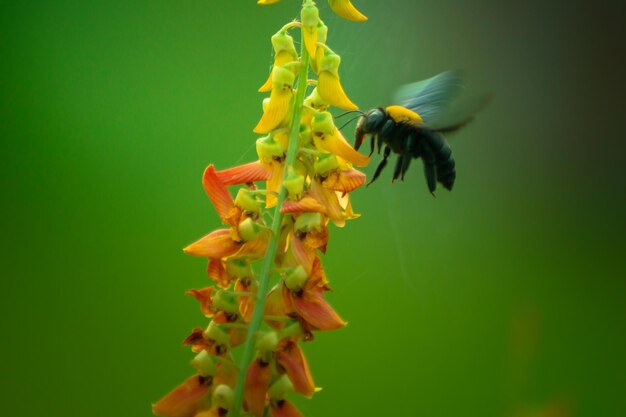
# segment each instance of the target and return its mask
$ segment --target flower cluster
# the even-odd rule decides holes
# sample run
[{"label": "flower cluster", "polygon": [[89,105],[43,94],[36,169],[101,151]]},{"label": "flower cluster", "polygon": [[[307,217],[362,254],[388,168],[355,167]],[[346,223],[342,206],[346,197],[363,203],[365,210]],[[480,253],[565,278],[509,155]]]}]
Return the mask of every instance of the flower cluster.
[{"label": "flower cluster", "polygon": [[[263,102],[263,113],[253,132],[263,136],[256,140],[258,161],[220,171],[210,164],[203,174],[203,186],[224,226],[206,235],[185,248],[185,254],[208,258],[208,275],[215,284],[187,292],[200,302],[201,312],[211,320],[207,328],[195,328],[184,342],[197,354],[192,361],[196,373],[155,404],[152,412],[165,417],[184,417],[239,416],[242,408],[252,416],[294,417],[302,416],[285,394],[296,393],[308,398],[318,391],[300,344],[312,340],[314,332],[338,329],[346,324],[324,297],[330,286],[320,258],[327,250],[330,223],[342,228],[348,220],[359,217],[352,210],[349,193],[364,184],[366,175],[354,168],[366,166],[370,160],[353,149],[335,125],[329,108],[333,106],[347,110],[357,109],[342,88],[339,75],[340,57],[326,45],[328,31],[313,0],[304,0],[300,20],[286,24],[271,39],[274,52],[274,65],[268,79],[258,91],[270,94]],[[346,0],[329,0],[331,8],[339,15],[355,21],[367,20]],[[302,47],[298,54],[290,31],[297,28],[301,31]],[[244,348],[240,363],[235,363],[231,350],[241,344]],[[228,188],[232,186],[239,186],[234,199]],[[316,75],[316,79],[309,79],[310,68]],[[261,5],[278,2],[258,0]]]}]

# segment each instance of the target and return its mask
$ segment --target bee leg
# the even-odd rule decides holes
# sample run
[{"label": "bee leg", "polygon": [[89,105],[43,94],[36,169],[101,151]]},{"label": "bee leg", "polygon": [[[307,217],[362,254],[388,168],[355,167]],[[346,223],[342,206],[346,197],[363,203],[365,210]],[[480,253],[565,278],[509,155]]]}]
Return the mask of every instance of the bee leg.
[{"label": "bee leg", "polygon": [[404,159],[409,156],[408,155],[402,154],[403,155],[398,155],[394,169],[393,177],[392,180],[392,184],[400,175]]},{"label": "bee leg", "polygon": [[383,170],[387,164],[387,160],[391,152],[391,149],[387,146],[386,145],[384,152],[383,158],[379,164],[378,165],[372,178],[367,185],[368,186],[376,180],[380,175]]},{"label": "bee leg", "polygon": [[376,134],[372,134],[370,140],[370,151],[369,155],[371,158],[371,156],[374,152],[376,144],[376,140],[378,139],[378,135]]},{"label": "bee leg", "polygon": [[415,143],[415,137],[411,135],[406,137],[405,148],[404,158],[402,159],[401,174],[400,178],[403,182],[405,174],[408,169],[411,162],[414,151]]},{"label": "bee leg", "polygon": [[435,157],[425,141],[421,141],[421,151],[422,156],[424,173],[429,191],[434,195],[434,191],[436,190],[436,172]]}]

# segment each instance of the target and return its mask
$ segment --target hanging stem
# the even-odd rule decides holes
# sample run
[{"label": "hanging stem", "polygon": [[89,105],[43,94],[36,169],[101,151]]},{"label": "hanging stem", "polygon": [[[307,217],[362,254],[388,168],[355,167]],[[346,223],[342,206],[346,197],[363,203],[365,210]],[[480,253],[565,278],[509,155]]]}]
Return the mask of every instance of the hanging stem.
[{"label": "hanging stem", "polygon": [[[282,185],[278,197],[271,228],[272,237],[267,248],[259,279],[259,285],[256,297],[256,301],[252,317],[249,325],[243,353],[240,363],[235,392],[235,401],[233,407],[228,416],[233,417],[240,417],[243,401],[243,396],[248,367],[253,358],[256,336],[262,322],[266,296],[269,290],[269,281],[275,258],[283,217],[281,208],[286,196],[286,188]],[[297,90],[294,102],[294,109],[283,176],[283,181],[287,174],[287,168],[294,163],[298,148],[298,142],[301,123],[301,115],[306,91],[309,66],[309,56],[302,37],[301,48],[301,56],[302,66],[299,72]]]}]

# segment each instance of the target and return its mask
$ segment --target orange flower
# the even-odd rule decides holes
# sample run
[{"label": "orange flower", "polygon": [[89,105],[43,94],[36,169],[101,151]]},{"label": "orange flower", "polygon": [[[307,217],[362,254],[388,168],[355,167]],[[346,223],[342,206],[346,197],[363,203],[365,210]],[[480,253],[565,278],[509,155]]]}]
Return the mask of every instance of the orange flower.
[{"label": "orange flower", "polygon": [[153,413],[159,416],[168,417],[193,417],[202,407],[207,405],[209,400],[207,395],[212,387],[213,377],[203,377],[199,375],[193,375],[180,385],[152,406]]},{"label": "orange flower", "polygon": [[254,415],[258,417],[263,417],[266,401],[267,392],[270,384],[271,374],[272,368],[269,363],[265,362],[262,359],[258,358],[252,362],[248,368],[245,386],[244,397],[246,408],[249,411]]},{"label": "orange flower", "polygon": [[274,403],[271,408],[270,411],[272,417],[303,417],[299,410],[290,402],[287,400],[282,399],[275,402]]},{"label": "orange flower", "polygon": [[315,391],[315,387],[308,363],[301,349],[298,344],[296,339],[292,338],[285,338],[279,342],[278,348],[276,354],[276,359],[278,364],[285,371],[293,385],[296,392],[306,397],[311,397]]}]

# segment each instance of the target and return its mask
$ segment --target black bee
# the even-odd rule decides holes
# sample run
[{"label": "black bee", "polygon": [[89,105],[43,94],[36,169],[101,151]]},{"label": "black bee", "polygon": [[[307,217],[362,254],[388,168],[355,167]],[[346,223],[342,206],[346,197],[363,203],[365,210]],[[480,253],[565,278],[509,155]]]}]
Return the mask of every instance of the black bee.
[{"label": "black bee", "polygon": [[386,165],[392,151],[398,155],[393,174],[393,182],[398,178],[403,179],[412,159],[422,158],[425,178],[430,192],[435,193],[437,181],[448,190],[452,189],[456,176],[455,162],[450,148],[442,134],[455,132],[467,124],[474,118],[474,114],[488,103],[490,96],[483,96],[466,103],[462,109],[449,111],[449,103],[462,91],[461,74],[456,71],[447,71],[426,80],[404,86],[398,92],[395,99],[396,105],[369,110],[360,117],[356,126],[354,146],[358,151],[368,133],[371,137],[371,155],[377,147],[379,153],[384,143],[383,159],[378,165],[372,178],[368,185],[377,179]]}]

